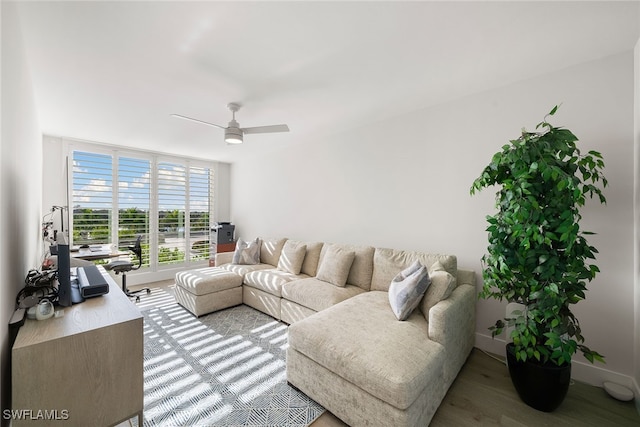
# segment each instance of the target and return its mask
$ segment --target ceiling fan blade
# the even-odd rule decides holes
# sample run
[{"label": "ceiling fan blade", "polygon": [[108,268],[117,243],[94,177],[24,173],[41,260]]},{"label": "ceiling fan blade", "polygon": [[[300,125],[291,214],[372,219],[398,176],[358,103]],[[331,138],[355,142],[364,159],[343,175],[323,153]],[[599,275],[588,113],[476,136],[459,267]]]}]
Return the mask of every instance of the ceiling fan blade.
[{"label": "ceiling fan blade", "polygon": [[215,127],[222,129],[226,129],[226,127],[211,123],[203,121],[189,117],[176,114],[171,114],[172,117],[180,118],[202,124]]},{"label": "ceiling fan blade", "polygon": [[241,128],[244,134],[266,133],[285,132],[289,132],[289,127],[285,124],[278,125],[260,126],[257,127]]}]

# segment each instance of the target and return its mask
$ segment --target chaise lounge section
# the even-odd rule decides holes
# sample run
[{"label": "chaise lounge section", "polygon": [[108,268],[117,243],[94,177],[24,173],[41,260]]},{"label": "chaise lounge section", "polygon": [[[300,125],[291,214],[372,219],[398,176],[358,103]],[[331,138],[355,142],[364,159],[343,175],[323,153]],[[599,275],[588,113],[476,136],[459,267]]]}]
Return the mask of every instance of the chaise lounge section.
[{"label": "chaise lounge section", "polygon": [[[217,254],[215,271],[222,277],[232,273],[241,279],[241,287],[235,282],[229,289],[242,289],[242,300],[234,299],[232,305],[243,303],[289,324],[287,358],[287,381],[351,426],[424,426],[428,424],[468,356],[474,344],[476,291],[474,271],[458,270],[456,256],[362,246],[277,239],[260,240],[260,259],[251,265],[232,264],[234,253]],[[396,275],[417,261],[429,270],[430,286],[406,320],[399,321],[391,306],[389,288]],[[178,296],[193,290],[183,285],[189,272],[182,272],[179,281],[177,277],[177,301],[189,309]],[[208,306],[216,311],[220,306],[209,297]]]},{"label": "chaise lounge section", "polygon": [[[428,318],[418,309],[405,321],[398,321],[389,307],[388,294],[383,291],[373,291],[361,294],[290,326],[289,331],[289,347],[287,351],[287,375],[288,381],[351,426],[427,426],[473,347],[474,338],[471,331],[475,326],[475,290],[473,284],[462,282],[447,299],[429,309]],[[472,275],[464,281],[474,282]]]}]

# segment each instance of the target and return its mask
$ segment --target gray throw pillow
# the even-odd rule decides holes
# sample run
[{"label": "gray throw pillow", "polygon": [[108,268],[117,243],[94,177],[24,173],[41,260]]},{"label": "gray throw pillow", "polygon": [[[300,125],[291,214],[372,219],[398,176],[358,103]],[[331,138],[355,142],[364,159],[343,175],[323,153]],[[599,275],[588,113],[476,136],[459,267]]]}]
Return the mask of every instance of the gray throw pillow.
[{"label": "gray throw pillow", "polygon": [[399,273],[392,279],[388,293],[390,305],[397,319],[402,321],[407,319],[420,302],[431,282],[429,277],[429,273],[426,267],[422,265],[419,261],[415,261],[412,265]]},{"label": "gray throw pillow", "polygon": [[333,245],[328,248],[323,258],[316,274],[316,278],[323,281],[328,282],[336,286],[343,287],[345,286],[352,265],[355,257],[355,252],[346,250],[337,246]]},{"label": "gray throw pillow", "polygon": [[261,243],[259,238],[257,238],[253,241],[247,243],[242,238],[238,239],[232,261],[232,264],[243,265],[255,265],[260,263],[260,253]]}]

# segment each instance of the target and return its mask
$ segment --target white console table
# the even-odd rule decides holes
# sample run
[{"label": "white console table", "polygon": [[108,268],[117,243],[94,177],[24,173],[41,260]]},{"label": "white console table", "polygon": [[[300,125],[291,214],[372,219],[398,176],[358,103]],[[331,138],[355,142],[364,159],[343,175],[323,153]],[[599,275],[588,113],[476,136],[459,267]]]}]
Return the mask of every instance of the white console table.
[{"label": "white console table", "polygon": [[112,426],[136,416],[142,426],[143,396],[143,319],[141,313],[106,272],[102,270],[110,285],[109,293],[66,308],[56,308],[64,311],[64,316],[41,321],[27,319],[19,331],[12,349],[12,393],[13,425]]}]

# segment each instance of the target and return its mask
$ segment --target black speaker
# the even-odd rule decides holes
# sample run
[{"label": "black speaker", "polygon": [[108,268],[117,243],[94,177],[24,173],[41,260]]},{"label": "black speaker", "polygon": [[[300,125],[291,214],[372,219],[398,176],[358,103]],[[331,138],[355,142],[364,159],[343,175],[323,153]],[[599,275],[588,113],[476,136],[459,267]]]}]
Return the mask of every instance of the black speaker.
[{"label": "black speaker", "polygon": [[58,260],[57,264],[58,276],[58,303],[62,306],[67,307],[72,305],[70,273],[70,253],[68,244],[58,244]]}]

